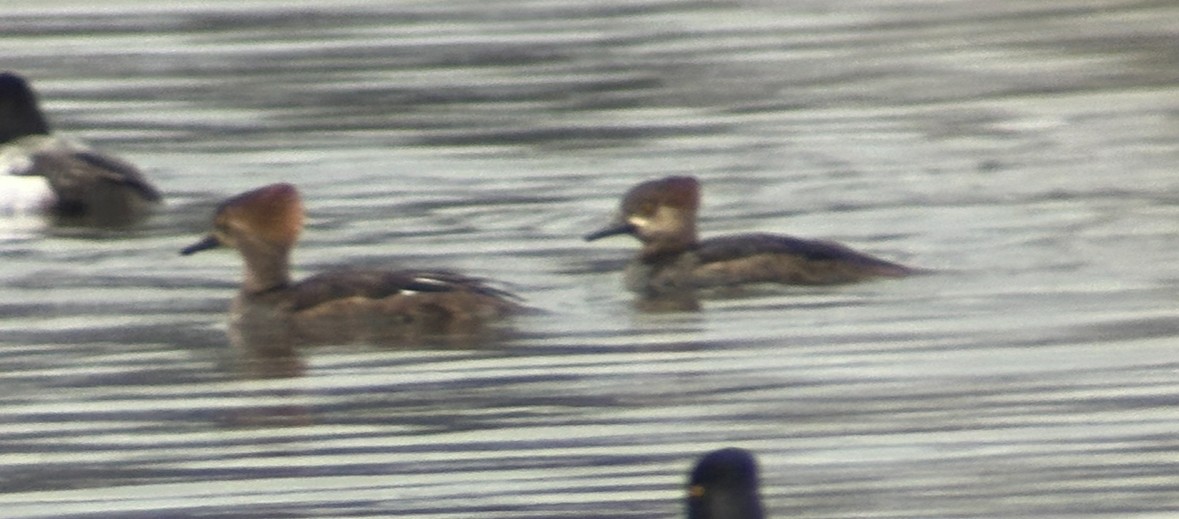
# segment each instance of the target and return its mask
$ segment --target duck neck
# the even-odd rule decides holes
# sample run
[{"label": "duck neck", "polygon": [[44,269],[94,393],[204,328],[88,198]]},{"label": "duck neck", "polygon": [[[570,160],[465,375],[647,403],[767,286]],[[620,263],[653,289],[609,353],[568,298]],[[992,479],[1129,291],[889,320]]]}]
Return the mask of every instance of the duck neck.
[{"label": "duck neck", "polygon": [[695,247],[697,241],[693,240],[682,240],[653,242],[645,244],[640,252],[640,257],[644,263],[653,264],[673,260],[682,254],[689,251]]},{"label": "duck neck", "polygon": [[672,258],[696,248],[698,241],[694,216],[693,218],[675,218],[676,225],[651,234],[644,238],[640,255],[644,262],[653,263]]},{"label": "duck neck", "polygon": [[256,294],[269,291],[287,286],[290,282],[289,271],[289,249],[284,247],[266,244],[261,244],[251,247],[248,251],[242,250],[245,261],[245,270],[242,291],[248,294]]}]

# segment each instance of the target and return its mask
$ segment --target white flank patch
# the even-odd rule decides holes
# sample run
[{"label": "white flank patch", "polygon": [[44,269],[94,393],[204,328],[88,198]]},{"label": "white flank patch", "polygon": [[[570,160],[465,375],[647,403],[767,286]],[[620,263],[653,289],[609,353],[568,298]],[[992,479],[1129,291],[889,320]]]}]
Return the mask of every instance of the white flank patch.
[{"label": "white flank patch", "polygon": [[15,216],[44,214],[51,206],[55,200],[55,196],[48,182],[44,177],[36,176],[20,176],[8,174],[0,174],[0,215]]}]

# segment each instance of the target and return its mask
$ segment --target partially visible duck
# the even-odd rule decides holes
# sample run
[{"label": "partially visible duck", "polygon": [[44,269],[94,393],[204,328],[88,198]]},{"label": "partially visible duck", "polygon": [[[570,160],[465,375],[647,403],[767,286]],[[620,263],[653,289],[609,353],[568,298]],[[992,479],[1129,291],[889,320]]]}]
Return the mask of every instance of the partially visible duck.
[{"label": "partially visible duck", "polygon": [[875,278],[903,277],[915,273],[916,269],[867,255],[833,242],[762,233],[741,234],[701,240],[697,237],[696,224],[700,195],[699,181],[692,177],[675,176],[641,183],[629,190],[622,201],[619,216],[612,224],[584,237],[589,241],[620,234],[633,235],[643,246],[627,269],[627,287],[643,296],[658,296],[708,288],[731,288],[746,284],[768,282],[795,285],[825,285],[855,282]]},{"label": "partially visible duck", "polygon": [[362,342],[382,343],[435,336],[479,334],[487,325],[520,309],[517,297],[475,278],[445,271],[391,271],[360,269],[329,271],[296,282],[291,280],[289,269],[290,253],[302,228],[303,210],[296,187],[280,182],[241,194],[221,203],[214,216],[212,233],[181,251],[184,256],[223,245],[236,249],[245,262],[243,282],[231,306],[231,336],[237,342],[279,350],[290,345]]},{"label": "partially visible duck", "polygon": [[11,213],[37,212],[57,217],[64,223],[104,226],[120,226],[138,222],[161,202],[161,195],[135,166],[121,159],[101,153],[80,142],[53,135],[30,86],[21,76],[10,72],[0,73],[0,212]]},{"label": "partially visible duck", "polygon": [[687,493],[687,519],[760,519],[764,517],[759,492],[757,464],[752,453],[741,448],[726,448],[707,453],[698,460],[689,477]]}]

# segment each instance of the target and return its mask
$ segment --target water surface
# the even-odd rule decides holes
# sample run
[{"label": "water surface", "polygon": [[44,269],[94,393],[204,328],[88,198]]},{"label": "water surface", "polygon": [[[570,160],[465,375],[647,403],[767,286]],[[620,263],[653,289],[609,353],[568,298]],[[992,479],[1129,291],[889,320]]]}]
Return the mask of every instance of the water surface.
[{"label": "water surface", "polygon": [[[1179,506],[1177,296],[1179,292],[1179,7],[1153,1],[841,2],[667,2],[357,2],[348,4],[207,2],[183,8],[143,2],[45,2],[0,13],[2,66],[31,78],[54,125],[139,163],[169,197],[166,211],[132,232],[52,228],[29,218],[4,221],[0,252],[0,508],[6,517],[679,517],[684,473],[698,453],[733,444],[759,453],[767,508],[773,517],[1170,517]],[[181,258],[176,252],[205,232],[213,205],[227,196],[277,180],[297,183],[305,198],[309,224],[294,259],[299,275],[342,264],[452,268],[501,281],[546,313],[518,319],[512,337],[477,349],[337,347],[313,348],[261,374],[226,344],[224,312],[237,284],[238,259],[228,251]],[[706,301],[700,312],[637,312],[617,272],[635,246],[624,238],[586,244],[579,237],[607,220],[623,190],[639,181],[671,174],[696,174],[705,185],[702,234],[757,230],[833,239],[886,258],[941,271],[936,275],[843,287],[756,291],[743,298]]]}]

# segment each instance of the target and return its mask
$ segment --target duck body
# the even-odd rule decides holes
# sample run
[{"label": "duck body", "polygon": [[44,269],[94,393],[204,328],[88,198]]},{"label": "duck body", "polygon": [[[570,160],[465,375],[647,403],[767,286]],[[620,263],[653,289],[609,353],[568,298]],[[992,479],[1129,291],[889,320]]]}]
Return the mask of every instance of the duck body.
[{"label": "duck body", "polygon": [[339,270],[314,275],[294,284],[257,293],[239,291],[230,307],[230,325],[245,342],[255,344],[277,337],[296,346],[335,343],[386,343],[398,341],[413,342],[434,337],[464,337],[484,333],[490,323],[512,314],[519,308],[511,294],[490,287],[480,280],[446,272],[427,272],[360,270]]},{"label": "duck body", "polygon": [[914,269],[865,254],[834,242],[763,233],[751,233],[698,240],[696,232],[696,217],[699,201],[699,183],[692,177],[669,177],[642,183],[630,190],[624,198],[619,216],[614,223],[585,237],[590,241],[618,234],[630,234],[643,243],[640,251],[627,267],[626,276],[628,289],[645,296],[656,296],[703,289],[724,289],[759,283],[774,283],[790,285],[830,285],[856,282],[874,278],[906,276],[915,273]]},{"label": "duck body", "polygon": [[879,277],[901,277],[913,272],[907,267],[866,255],[834,242],[802,239],[783,235],[756,233],[718,237],[702,240],[691,247],[672,254],[636,258],[629,263],[626,273],[627,288],[636,293],[657,294],[696,290],[723,289],[758,283],[775,283],[791,285],[829,285],[851,283]]},{"label": "duck body", "polygon": [[35,212],[58,218],[64,223],[105,226],[117,226],[135,223],[147,216],[158,206],[163,197],[134,165],[122,159],[101,152],[79,141],[51,134],[30,87],[21,77],[11,73],[0,73],[0,175],[4,176],[0,184],[0,211],[11,214]]},{"label": "duck body", "polygon": [[301,227],[302,211],[297,192],[290,184],[274,184],[240,195],[222,204],[215,217],[213,234],[181,251],[188,254],[223,245],[238,249],[245,262],[244,281],[230,308],[231,335],[242,343],[256,345],[276,342],[286,345],[366,342],[377,343],[415,340],[438,336],[475,336],[495,321],[521,309],[516,296],[493,287],[482,280],[447,271],[388,271],[365,269],[331,270],[293,283],[289,276],[289,254]]}]

